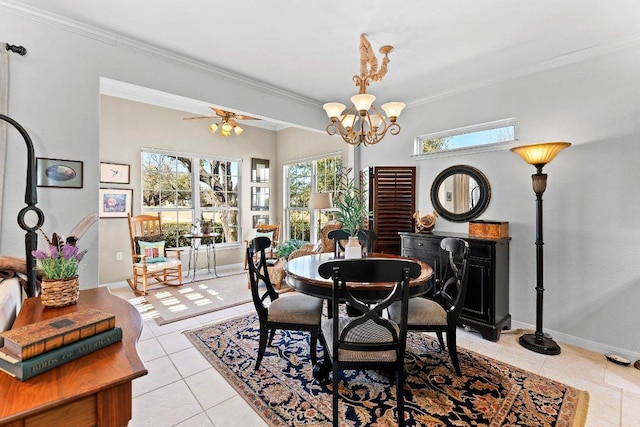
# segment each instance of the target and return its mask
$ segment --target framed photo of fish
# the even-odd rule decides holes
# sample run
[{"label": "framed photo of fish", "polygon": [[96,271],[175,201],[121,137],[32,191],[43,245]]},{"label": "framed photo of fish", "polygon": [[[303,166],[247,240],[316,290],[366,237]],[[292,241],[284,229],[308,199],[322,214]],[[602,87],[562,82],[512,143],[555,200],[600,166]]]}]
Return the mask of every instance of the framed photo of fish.
[{"label": "framed photo of fish", "polygon": [[130,184],[130,165],[126,164],[100,162],[100,183],[126,184]]},{"label": "framed photo of fish", "polygon": [[83,162],[79,161],[44,158],[36,158],[37,187],[83,188]]}]

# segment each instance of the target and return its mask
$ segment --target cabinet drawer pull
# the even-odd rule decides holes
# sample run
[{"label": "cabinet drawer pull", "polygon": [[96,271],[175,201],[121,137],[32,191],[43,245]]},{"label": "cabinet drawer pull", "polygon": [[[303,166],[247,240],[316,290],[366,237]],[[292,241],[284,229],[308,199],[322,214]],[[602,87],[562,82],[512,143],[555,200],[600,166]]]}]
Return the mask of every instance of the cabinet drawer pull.
[{"label": "cabinet drawer pull", "polygon": [[418,243],[418,247],[419,246],[421,247],[425,245],[422,243]]}]

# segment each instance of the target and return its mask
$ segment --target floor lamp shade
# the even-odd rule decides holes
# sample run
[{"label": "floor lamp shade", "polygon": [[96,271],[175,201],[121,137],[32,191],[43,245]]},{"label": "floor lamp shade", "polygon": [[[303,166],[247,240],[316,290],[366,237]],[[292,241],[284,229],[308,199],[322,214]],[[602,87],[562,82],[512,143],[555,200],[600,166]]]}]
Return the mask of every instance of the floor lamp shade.
[{"label": "floor lamp shade", "polygon": [[542,196],[546,188],[547,180],[547,175],[542,172],[543,166],[553,160],[561,150],[570,146],[569,142],[551,142],[545,143],[528,145],[512,148],[511,151],[517,153],[528,163],[536,167],[537,173],[532,175],[533,188],[536,195],[536,290],[536,329],[534,334],[525,334],[520,337],[519,341],[522,346],[534,352],[549,355],[558,355],[561,351],[559,345],[550,337],[545,335],[543,331],[543,296],[544,292],[543,273],[543,219]]}]

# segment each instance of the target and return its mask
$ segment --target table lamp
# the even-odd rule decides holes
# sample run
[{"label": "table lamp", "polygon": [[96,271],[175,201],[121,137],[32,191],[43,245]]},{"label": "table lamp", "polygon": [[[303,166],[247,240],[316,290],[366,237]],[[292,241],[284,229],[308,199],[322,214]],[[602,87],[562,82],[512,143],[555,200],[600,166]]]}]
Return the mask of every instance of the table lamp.
[{"label": "table lamp", "polygon": [[543,280],[543,222],[542,195],[546,189],[547,174],[542,173],[543,166],[552,161],[557,154],[563,149],[569,147],[572,143],[564,142],[550,142],[516,147],[510,150],[520,155],[528,163],[536,167],[537,173],[532,175],[533,189],[536,195],[536,204],[537,208],[536,219],[536,272],[537,282],[536,289],[537,293],[536,308],[536,330],[534,334],[524,334],[519,339],[519,343],[524,347],[535,352],[548,355],[558,355],[561,351],[559,345],[550,337],[543,334],[543,295],[544,291]]},{"label": "table lamp", "polygon": [[[333,207],[332,202],[332,193],[318,192],[313,192],[310,194],[309,207],[310,210],[316,210],[329,209]],[[318,214],[318,234],[321,227],[321,221],[320,214]]]}]

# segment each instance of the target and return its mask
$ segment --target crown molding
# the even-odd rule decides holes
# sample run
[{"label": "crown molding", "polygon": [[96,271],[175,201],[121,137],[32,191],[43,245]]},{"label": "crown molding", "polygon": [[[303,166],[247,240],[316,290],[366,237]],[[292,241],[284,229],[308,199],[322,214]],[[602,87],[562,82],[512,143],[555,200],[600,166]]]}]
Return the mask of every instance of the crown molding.
[{"label": "crown molding", "polygon": [[88,25],[51,13],[16,2],[4,0],[0,0],[0,10],[42,23],[114,46],[157,58],[183,66],[211,74],[220,79],[271,95],[319,108],[323,104],[319,101],[249,77],[181,54],[177,52],[156,46]]},{"label": "crown molding", "polygon": [[532,66],[523,68],[510,73],[503,74],[487,79],[481,80],[477,80],[468,84],[436,93],[432,95],[407,102],[407,106],[413,107],[429,103],[473,90],[478,89],[544,71],[599,57],[608,54],[636,46],[640,44],[640,32],[631,36],[617,40],[608,44],[597,45],[563,54]]}]

